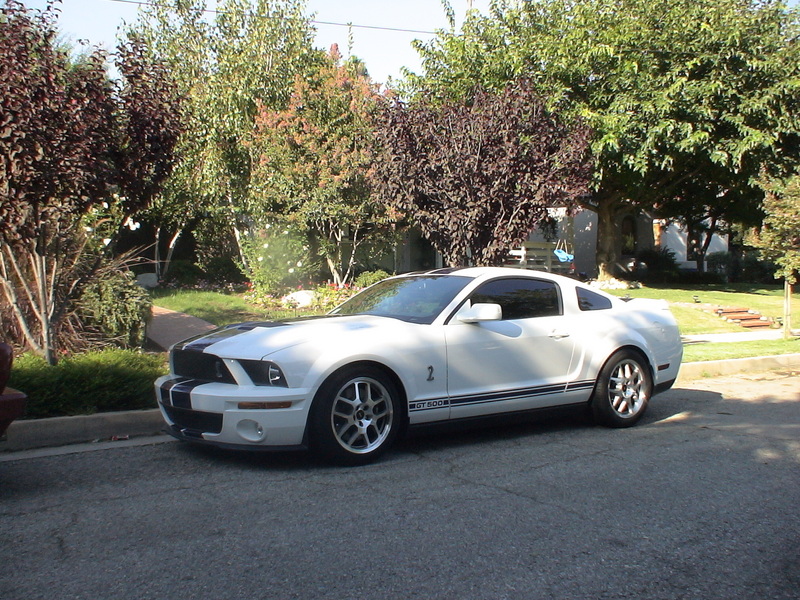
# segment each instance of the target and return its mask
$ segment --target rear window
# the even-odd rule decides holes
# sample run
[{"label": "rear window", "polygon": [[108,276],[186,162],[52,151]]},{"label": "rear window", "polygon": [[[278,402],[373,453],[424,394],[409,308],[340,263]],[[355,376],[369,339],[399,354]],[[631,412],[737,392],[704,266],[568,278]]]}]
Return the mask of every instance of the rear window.
[{"label": "rear window", "polygon": [[612,304],[610,299],[596,292],[583,288],[577,287],[576,289],[578,304],[581,311],[588,311],[603,310],[612,308]]}]

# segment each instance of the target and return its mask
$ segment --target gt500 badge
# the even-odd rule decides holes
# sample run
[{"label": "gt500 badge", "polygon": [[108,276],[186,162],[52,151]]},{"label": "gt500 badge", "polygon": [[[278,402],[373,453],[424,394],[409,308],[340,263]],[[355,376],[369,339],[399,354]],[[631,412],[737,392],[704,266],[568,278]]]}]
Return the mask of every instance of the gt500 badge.
[{"label": "gt500 badge", "polygon": [[409,404],[409,410],[412,411],[449,407],[449,400],[445,399],[439,399],[437,400],[431,400],[425,401],[413,402]]}]

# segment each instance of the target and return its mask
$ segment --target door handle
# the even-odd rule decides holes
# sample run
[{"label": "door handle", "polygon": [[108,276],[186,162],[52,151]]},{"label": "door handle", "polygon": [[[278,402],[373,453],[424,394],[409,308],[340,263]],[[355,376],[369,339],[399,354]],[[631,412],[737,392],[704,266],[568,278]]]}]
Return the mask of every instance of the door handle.
[{"label": "door handle", "polygon": [[570,332],[563,330],[557,330],[553,330],[550,335],[548,336],[554,339],[562,339],[570,336]]}]

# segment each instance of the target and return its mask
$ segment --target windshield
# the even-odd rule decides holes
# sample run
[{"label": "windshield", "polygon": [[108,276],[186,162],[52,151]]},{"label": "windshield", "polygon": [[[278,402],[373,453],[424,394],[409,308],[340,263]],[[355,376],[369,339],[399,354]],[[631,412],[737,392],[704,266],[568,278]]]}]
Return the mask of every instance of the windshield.
[{"label": "windshield", "polygon": [[415,323],[430,324],[463,288],[472,280],[468,277],[448,275],[428,275],[386,279],[364,290],[333,310],[330,314],[339,315],[365,314],[389,317]]}]

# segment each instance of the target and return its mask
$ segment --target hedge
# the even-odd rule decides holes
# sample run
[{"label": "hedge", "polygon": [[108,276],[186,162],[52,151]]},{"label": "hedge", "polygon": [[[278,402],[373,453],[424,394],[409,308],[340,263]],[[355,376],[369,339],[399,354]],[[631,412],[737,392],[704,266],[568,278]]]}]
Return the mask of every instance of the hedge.
[{"label": "hedge", "polygon": [[15,360],[8,385],[26,393],[28,397],[25,418],[41,418],[140,409],[156,408],[153,383],[155,379],[168,371],[166,354],[150,354],[132,350],[108,349],[78,354],[64,358],[55,366],[49,366],[43,358],[30,354],[22,355]]}]

